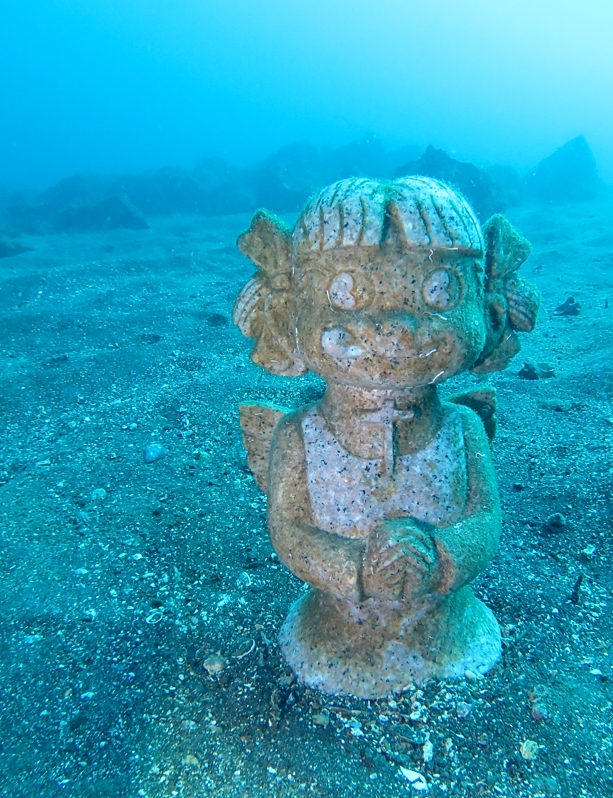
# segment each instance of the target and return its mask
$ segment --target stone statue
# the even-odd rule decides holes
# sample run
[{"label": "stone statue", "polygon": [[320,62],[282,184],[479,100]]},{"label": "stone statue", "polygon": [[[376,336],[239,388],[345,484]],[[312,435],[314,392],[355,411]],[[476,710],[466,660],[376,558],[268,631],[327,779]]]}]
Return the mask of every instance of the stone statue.
[{"label": "stone statue", "polygon": [[251,360],[276,375],[295,376],[314,371],[328,383],[323,400],[294,412],[259,403],[241,405],[241,422],[251,470],[268,497],[268,520],[271,542],[282,563],[312,587],[291,609],[279,638],[287,661],[304,684],[331,693],[376,699],[432,677],[448,678],[489,671],[501,657],[500,631],[492,612],[474,596],[470,583],[488,564],[497,550],[502,516],[486,430],[493,435],[495,398],[492,390],[469,392],[442,402],[437,385],[465,371],[484,373],[504,368],[520,348],[517,333],[534,329],[539,294],[516,274],[531,248],[502,215],[491,218],[482,229],[467,202],[443,182],[420,177],[408,177],[389,182],[360,179],[343,180],[323,190],[302,212],[293,231],[267,212],[258,211],[237,245],[258,269],[237,300],[233,319],[245,335],[255,339]]}]

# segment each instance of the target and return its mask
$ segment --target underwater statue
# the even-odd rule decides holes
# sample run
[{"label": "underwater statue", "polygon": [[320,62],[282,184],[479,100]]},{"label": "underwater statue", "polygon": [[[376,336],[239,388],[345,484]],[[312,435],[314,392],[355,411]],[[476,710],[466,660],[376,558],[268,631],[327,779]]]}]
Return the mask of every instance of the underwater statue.
[{"label": "underwater statue", "polygon": [[363,179],[343,180],[323,190],[302,212],[293,231],[267,212],[258,211],[237,245],[258,269],[237,300],[233,319],[245,335],[255,339],[251,360],[273,374],[296,376],[312,371],[328,384],[322,401],[292,412],[264,403],[241,404],[241,422],[250,468],[267,496],[270,539],[279,559],[311,589],[293,605],[280,633],[280,644],[288,663],[304,684],[330,693],[376,699],[432,677],[448,678],[490,671],[501,657],[500,631],[493,613],[475,596],[469,584],[485,569],[497,550],[501,526],[501,512],[486,430],[493,435],[494,391],[485,389],[440,399],[437,386],[462,372],[486,373],[504,368],[520,348],[517,333],[534,329],[539,294],[517,274],[531,247],[502,216],[492,217],[482,229],[467,202],[446,184],[420,176],[387,182]]}]

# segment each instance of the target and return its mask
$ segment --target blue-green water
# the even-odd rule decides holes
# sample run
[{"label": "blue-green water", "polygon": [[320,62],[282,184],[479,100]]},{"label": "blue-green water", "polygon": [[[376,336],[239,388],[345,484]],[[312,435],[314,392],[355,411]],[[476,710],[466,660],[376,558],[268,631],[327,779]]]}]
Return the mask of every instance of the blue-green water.
[{"label": "blue-green water", "polygon": [[[72,2],[26,3],[4,14],[0,35],[0,177],[0,548],[0,795],[17,796],[377,796],[610,796],[613,789],[613,675],[611,671],[612,373],[613,291],[611,105],[605,101],[613,67],[608,38],[612,14],[606,3],[487,4],[368,2],[238,4]],[[305,588],[279,561],[267,538],[265,498],[248,470],[238,419],[238,403],[258,399],[293,409],[319,399],[324,388],[318,377],[274,378],[248,360],[251,344],[231,322],[233,303],[254,269],[234,243],[261,205],[292,224],[307,197],[326,184],[347,176],[386,177],[417,172],[446,180],[464,192],[482,220],[503,211],[534,248],[521,272],[543,295],[537,326],[508,368],[484,378],[464,375],[442,389],[495,387],[498,399],[498,433],[492,445],[504,517],[501,550],[473,587],[501,622],[503,661],[491,675],[415,686],[388,700],[368,701],[324,695],[298,684],[278,648],[277,635],[291,604]]]}]

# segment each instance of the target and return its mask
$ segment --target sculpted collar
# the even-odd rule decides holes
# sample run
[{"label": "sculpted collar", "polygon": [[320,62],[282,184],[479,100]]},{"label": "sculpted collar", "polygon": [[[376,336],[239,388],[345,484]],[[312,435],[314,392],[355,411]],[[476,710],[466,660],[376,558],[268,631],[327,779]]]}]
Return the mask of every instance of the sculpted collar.
[{"label": "sculpted collar", "polygon": [[334,383],[330,383],[320,407],[325,422],[339,443],[352,454],[368,460],[382,460],[386,469],[390,474],[393,470],[395,457],[405,455],[423,448],[437,435],[442,423],[442,409],[435,386],[429,386],[412,391],[370,390]]}]

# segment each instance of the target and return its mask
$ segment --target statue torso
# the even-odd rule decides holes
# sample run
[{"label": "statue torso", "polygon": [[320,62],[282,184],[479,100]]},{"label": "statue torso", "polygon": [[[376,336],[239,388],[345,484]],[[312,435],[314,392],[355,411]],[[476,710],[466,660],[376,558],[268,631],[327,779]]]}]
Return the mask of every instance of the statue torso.
[{"label": "statue torso", "polygon": [[346,537],[365,537],[384,519],[406,516],[437,526],[445,526],[455,521],[462,513],[468,494],[464,438],[460,413],[454,410],[446,411],[440,431],[421,451],[395,457],[391,472],[386,468],[383,460],[366,460],[350,452],[340,444],[328,427],[320,410],[315,405],[301,420],[306,460],[308,489],[314,521],[319,528]]}]

